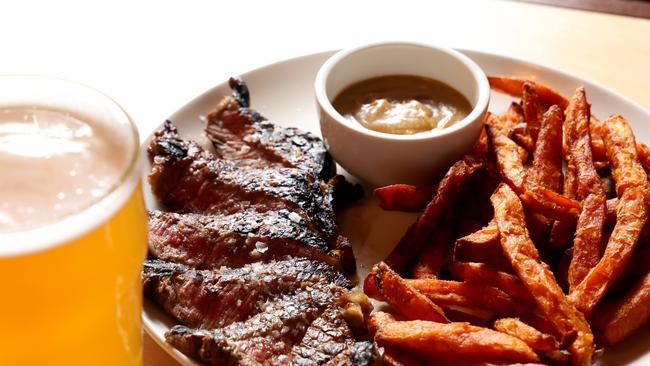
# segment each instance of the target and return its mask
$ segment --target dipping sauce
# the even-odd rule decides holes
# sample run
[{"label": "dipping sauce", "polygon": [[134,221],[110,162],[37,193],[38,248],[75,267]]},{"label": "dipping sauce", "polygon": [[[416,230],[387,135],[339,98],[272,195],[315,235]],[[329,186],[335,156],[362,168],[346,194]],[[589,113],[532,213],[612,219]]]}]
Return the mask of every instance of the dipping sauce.
[{"label": "dipping sauce", "polygon": [[50,223],[83,209],[102,197],[119,181],[121,173],[125,170],[124,162],[129,153],[128,147],[110,127],[93,121],[82,120],[66,112],[44,107],[27,107],[18,106],[0,108],[0,233],[29,229]]},{"label": "dipping sauce", "polygon": [[364,80],[351,85],[338,94],[333,102],[334,108],[346,118],[357,122],[369,129],[381,132],[395,134],[411,134],[445,128],[463,119],[470,113],[472,108],[468,100],[459,92],[448,85],[435,79],[410,75],[388,75]]}]

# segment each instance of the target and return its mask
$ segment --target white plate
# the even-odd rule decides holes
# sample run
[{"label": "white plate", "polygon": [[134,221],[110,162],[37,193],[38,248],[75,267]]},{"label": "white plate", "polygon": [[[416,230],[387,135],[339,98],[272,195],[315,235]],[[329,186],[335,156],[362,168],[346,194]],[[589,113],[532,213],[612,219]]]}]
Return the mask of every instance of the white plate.
[{"label": "white plate", "polygon": [[[296,127],[320,134],[313,93],[313,84],[316,73],[320,66],[333,52],[325,52],[279,62],[241,75],[250,88],[252,107],[260,112],[270,120],[281,125]],[[516,59],[473,51],[461,51],[479,64],[488,75],[532,75],[569,96],[578,85],[585,85],[589,101],[593,104],[592,112],[602,119],[611,114],[620,113],[630,121],[639,141],[650,142],[650,113],[638,104],[603,86],[560,71]],[[339,222],[343,232],[352,242],[357,261],[360,278],[364,276],[370,266],[385,257],[417,215],[397,212],[385,212],[380,209],[370,190],[366,188],[366,198],[352,207],[338,213]],[[211,111],[222,97],[231,93],[225,81],[194,99],[173,114],[170,118],[178,127],[183,137],[197,140],[207,145],[207,140],[203,135],[203,122],[201,118]],[[650,326],[645,328],[620,346],[607,349],[598,365],[617,365],[626,364],[635,365],[650,364],[650,342]],[[177,323],[153,303],[145,300],[143,315],[145,329],[161,346],[183,365],[198,365],[165,342],[164,333]],[[489,110],[499,113],[505,111],[512,98],[497,94],[493,94]],[[148,208],[156,208],[156,202],[145,183],[145,198]],[[355,180],[346,174],[349,179]]]}]

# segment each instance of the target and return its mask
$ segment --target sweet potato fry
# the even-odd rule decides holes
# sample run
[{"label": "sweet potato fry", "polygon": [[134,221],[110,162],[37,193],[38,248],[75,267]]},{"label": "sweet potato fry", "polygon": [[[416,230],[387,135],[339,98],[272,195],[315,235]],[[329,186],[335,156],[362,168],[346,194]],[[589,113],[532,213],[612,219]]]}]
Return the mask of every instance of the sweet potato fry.
[{"label": "sweet potato fry", "polygon": [[455,277],[469,283],[476,283],[495,287],[501,290],[511,297],[529,304],[536,304],[528,290],[516,276],[502,271],[497,270],[483,263],[463,262],[453,262],[446,266],[447,270]]},{"label": "sweet potato fry", "polygon": [[418,366],[423,364],[419,360],[405,352],[403,352],[393,347],[384,347],[384,353],[382,361],[383,361],[383,365],[390,366]]},{"label": "sweet potato fry", "polygon": [[[531,153],[535,150],[535,142],[532,137],[532,136],[526,133],[514,132],[510,137],[516,144],[523,148],[526,152]],[[522,159],[522,161],[524,160],[526,159]]]},{"label": "sweet potato fry", "polygon": [[560,186],[562,175],[562,156],[561,152],[562,138],[562,112],[557,106],[553,106],[542,116],[541,126],[533,157],[532,167],[527,171],[526,178],[526,185],[531,187],[540,186],[555,192],[560,192]]},{"label": "sweet potato fry", "polygon": [[367,321],[367,325],[369,336],[373,339],[377,331],[377,330],[392,322],[397,321],[394,316],[389,313],[381,311],[373,311],[369,316]]},{"label": "sweet potato fry", "polygon": [[531,309],[531,303],[517,303],[509,296],[498,288],[481,284],[445,280],[429,279],[415,279],[411,280],[405,280],[408,284],[436,303],[441,304],[452,305],[489,310],[498,314],[507,315],[517,314]]},{"label": "sweet potato fry", "polygon": [[587,101],[584,87],[579,87],[572,98],[566,112],[565,126],[567,142],[569,149],[569,160],[576,166],[577,188],[578,198],[586,198],[588,194],[605,194],[599,177],[593,165],[593,157],[591,149],[591,140],[589,127],[590,115],[590,106]]},{"label": "sweet potato fry", "polygon": [[561,221],[576,222],[582,209],[580,202],[571,199],[546,188],[540,187],[531,188],[520,196],[522,201],[528,208],[549,218]]},{"label": "sweet potato fry", "polygon": [[648,322],[650,315],[650,273],[648,273],[629,291],[621,298],[609,303],[603,303],[594,314],[594,319],[593,323],[594,327],[598,332],[602,341],[607,344],[612,345],[620,342],[626,338],[642,325]]},{"label": "sweet potato fry", "polygon": [[384,300],[403,315],[406,319],[420,319],[441,322],[448,322],[442,309],[417,290],[384,263],[381,262],[374,267],[372,272],[367,276],[373,276],[379,295],[371,294],[367,294],[379,300]]},{"label": "sweet potato fry", "polygon": [[455,261],[468,262],[478,262],[487,264],[501,271],[508,272],[513,272],[509,263],[503,255],[501,248],[498,229],[495,222],[491,221],[489,224],[478,231],[464,237],[457,239],[455,244],[453,257]]},{"label": "sweet potato fry", "polygon": [[420,254],[412,270],[414,278],[436,278],[439,274],[441,268],[445,261],[447,252],[451,252],[451,247],[454,241],[453,235],[452,224],[450,223],[445,223],[436,229]]},{"label": "sweet potato fry", "polygon": [[559,349],[559,344],[553,335],[545,334],[516,318],[503,318],[495,321],[493,325],[494,329],[501,332],[511,335],[522,340],[535,351],[555,351]]},{"label": "sweet potato fry", "polygon": [[433,197],[437,187],[420,187],[404,184],[395,184],[388,186],[377,188],[373,192],[379,201],[379,205],[383,210],[394,211],[415,212],[423,210]]},{"label": "sweet potato fry", "polygon": [[584,88],[580,87],[576,91],[567,108],[565,124],[567,143],[569,150],[569,160],[575,165],[577,184],[577,198],[584,198],[582,210],[577,222],[574,243],[574,254],[569,269],[569,284],[571,291],[582,281],[589,269],[595,266],[600,256],[606,211],[605,203],[606,199],[604,188],[593,163],[589,122],[590,124],[590,107],[587,101]]},{"label": "sweet potato fry", "polygon": [[522,108],[524,112],[524,115],[527,126],[527,133],[532,137],[533,142],[537,141],[539,131],[541,126],[543,111],[540,103],[538,93],[534,90],[534,86],[531,82],[527,81],[523,84],[522,101]]},{"label": "sweet potato fry", "polygon": [[523,208],[516,194],[506,184],[501,184],[491,198],[495,213],[495,219],[500,232],[500,239],[504,254],[510,261],[514,270],[532,295],[542,313],[556,329],[563,339],[575,334],[576,338],[570,346],[574,365],[590,365],[593,351],[593,335],[585,319],[573,306],[567,299],[547,266],[541,263],[537,250],[529,237],[526,229]]},{"label": "sweet potato fry", "polygon": [[536,82],[531,79],[512,77],[488,76],[488,80],[492,89],[517,97],[522,97],[523,93],[523,87],[525,82],[531,83],[536,93],[538,94],[540,102],[546,106],[557,105],[563,110],[568,106],[568,100],[558,92],[546,85]]},{"label": "sweet potato fry", "polygon": [[599,262],[602,245],[602,233],[605,221],[606,212],[605,199],[605,195],[595,194],[589,194],[583,202],[583,207],[577,223],[573,249],[573,257],[569,266],[568,279],[569,289],[572,290],[582,281],[589,271],[592,268]]},{"label": "sweet potato fry", "polygon": [[621,115],[615,115],[608,118],[603,125],[603,137],[607,150],[607,154],[612,166],[612,174],[615,181],[617,194],[620,198],[627,188],[635,186],[645,186],[648,182],[647,175],[639,160],[637,152],[637,148],[633,131],[626,120]]},{"label": "sweet potato fry", "polygon": [[607,291],[620,275],[628,262],[636,245],[648,215],[645,197],[646,193],[645,189],[640,187],[628,187],[619,201],[617,215],[617,222],[608,242],[604,254],[596,266],[590,270],[582,282],[570,293],[569,298],[578,309],[588,316]]},{"label": "sweet potato fry", "polygon": [[487,362],[536,362],[540,359],[531,348],[522,341],[512,336],[485,328],[471,325],[467,323],[451,323],[445,324],[423,321],[404,321],[391,323],[380,329],[376,335],[377,342],[408,350],[431,357],[446,357],[450,356],[461,359],[465,358],[483,360]]},{"label": "sweet potato fry", "polygon": [[525,170],[520,155],[520,148],[515,142],[510,139],[500,126],[501,124],[498,119],[498,116],[494,116],[485,123],[490,141],[495,153],[499,171],[504,181],[510,185],[513,190],[519,194],[524,193],[524,186]]},{"label": "sweet potato fry", "polygon": [[399,273],[403,273],[409,268],[413,261],[420,252],[433,232],[437,227],[442,217],[443,213],[447,210],[458,194],[467,185],[474,174],[484,167],[484,161],[471,156],[467,156],[454,164],[448,171],[441,181],[434,197],[426,207],[423,213],[407,231],[400,241],[388,256],[385,262],[394,270]]},{"label": "sweet potato fry", "polygon": [[649,176],[650,174],[650,147],[642,143],[638,143],[637,146],[637,151],[639,159],[644,169]]}]

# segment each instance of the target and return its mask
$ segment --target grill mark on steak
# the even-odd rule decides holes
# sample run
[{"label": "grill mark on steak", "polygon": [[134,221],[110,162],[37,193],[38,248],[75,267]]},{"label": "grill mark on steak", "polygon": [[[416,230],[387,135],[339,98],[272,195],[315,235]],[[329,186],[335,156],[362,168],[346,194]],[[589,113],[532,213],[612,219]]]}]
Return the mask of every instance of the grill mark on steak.
[{"label": "grill mark on steak", "polygon": [[224,159],[236,161],[239,166],[256,167],[285,167],[296,168],[321,180],[327,180],[335,174],[336,167],[322,140],[314,134],[289,127],[279,127],[268,121],[258,113],[250,109],[250,94],[246,85],[241,78],[230,78],[229,83],[232,90],[232,96],[224,97],[214,110],[207,116],[208,120],[205,129],[206,134],[216,148],[218,155]]},{"label": "grill mark on steak", "polygon": [[341,264],[336,252],[330,251],[328,244],[323,238],[303,224],[291,220],[288,210],[260,212],[248,210],[229,215],[209,215],[188,213],[184,214],[158,211],[149,212],[149,249],[158,258],[188,265],[197,268],[216,268],[221,266],[238,267],[257,261],[265,262],[293,257],[309,258],[328,263],[341,269]]},{"label": "grill mark on steak", "polygon": [[167,262],[159,260],[146,260],[142,275],[145,294],[156,301],[171,315],[185,325],[195,328],[216,328],[226,326],[234,322],[243,321],[263,310],[263,303],[284,293],[302,291],[314,286],[332,286],[349,289],[352,285],[345,276],[329,265],[311,260],[295,259],[266,263],[257,262],[237,269],[225,268],[214,270],[195,270],[181,264]]},{"label": "grill mark on steak", "polygon": [[302,223],[323,236],[333,251],[330,254],[341,258],[342,266],[346,271],[354,272],[355,266],[354,258],[349,241],[338,232],[327,184],[314,180],[312,176],[293,168],[257,168],[241,169],[231,162],[216,158],[193,142],[187,142],[180,139],[177,129],[170,121],[166,121],[162,129],[156,132],[149,146],[148,150],[152,163],[152,170],[148,177],[153,192],[165,206],[174,211],[213,214],[233,214],[246,210],[254,210],[261,212],[288,210],[290,220]]},{"label": "grill mark on steak", "polygon": [[162,130],[157,132],[149,147],[149,152],[153,165],[149,178],[154,194],[168,207],[176,211],[202,213],[233,213],[251,207],[263,212],[274,209],[286,209],[300,214],[302,219],[309,221],[313,218],[319,230],[329,237],[335,234],[336,230],[333,211],[320,182],[315,182],[310,176],[292,168],[264,169],[239,169],[231,162],[215,158],[209,153],[193,142],[185,142],[179,138],[177,130],[170,121],[166,121]]},{"label": "grill mark on steak", "polygon": [[175,326],[166,335],[167,341],[189,356],[198,359],[211,365],[284,365],[289,364],[292,347],[302,340],[310,324],[323,313],[328,306],[334,306],[342,301],[343,288],[332,284],[321,284],[313,286],[308,286],[291,294],[284,295],[265,303],[262,312],[242,322],[233,323],[223,328],[214,330],[204,330],[192,329],[185,326]]}]

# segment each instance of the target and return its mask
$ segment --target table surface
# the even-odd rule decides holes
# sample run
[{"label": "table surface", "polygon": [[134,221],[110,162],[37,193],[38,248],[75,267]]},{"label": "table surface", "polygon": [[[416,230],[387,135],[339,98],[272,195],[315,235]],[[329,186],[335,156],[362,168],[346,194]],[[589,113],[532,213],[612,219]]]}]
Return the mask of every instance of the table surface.
[{"label": "table surface", "polygon": [[[48,2],[20,1],[4,7],[0,27],[1,41],[0,74],[22,73],[54,75],[91,85],[113,97],[129,112],[137,123],[142,135],[146,135],[166,117],[192,98],[227,78],[273,62],[301,55],[381,40],[411,40],[477,50],[517,57],[564,70],[603,84],[650,108],[650,40],[650,20],[506,1],[473,1],[421,2],[402,0],[398,2],[329,0],[317,3],[273,1],[245,2],[184,2],[122,1],[100,2],[70,1]],[[145,335],[144,366],[170,366],[178,365]]]}]

